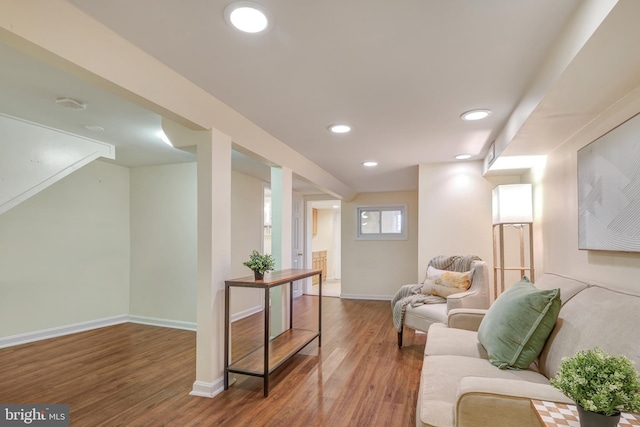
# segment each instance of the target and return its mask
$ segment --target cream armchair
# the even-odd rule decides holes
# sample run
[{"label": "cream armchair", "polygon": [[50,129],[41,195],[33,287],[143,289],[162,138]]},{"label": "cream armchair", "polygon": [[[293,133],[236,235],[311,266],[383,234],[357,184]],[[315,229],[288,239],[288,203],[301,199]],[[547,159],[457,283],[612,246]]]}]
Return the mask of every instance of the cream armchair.
[{"label": "cream armchair", "polygon": [[[427,332],[431,324],[440,323],[446,324],[449,311],[460,308],[481,309],[485,309],[489,308],[490,301],[489,288],[490,290],[489,277],[489,268],[486,262],[479,260],[473,260],[470,268],[473,272],[470,288],[466,291],[450,295],[446,299],[446,303],[435,303],[412,306],[412,304],[407,304],[401,330],[398,333],[398,346],[402,347],[403,330],[405,326],[425,332]],[[458,271],[456,270],[450,269],[450,271]]]}]

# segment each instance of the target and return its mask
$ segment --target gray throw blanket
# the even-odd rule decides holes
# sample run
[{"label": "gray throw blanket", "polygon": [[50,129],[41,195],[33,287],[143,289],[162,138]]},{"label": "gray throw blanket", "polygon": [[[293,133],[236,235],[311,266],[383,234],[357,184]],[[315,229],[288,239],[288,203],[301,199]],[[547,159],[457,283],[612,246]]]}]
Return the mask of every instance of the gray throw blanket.
[{"label": "gray throw blanket", "polygon": [[[410,304],[415,307],[423,304],[444,303],[447,299],[437,296],[424,294],[420,293],[427,276],[421,284],[415,284],[403,285],[396,294],[391,302],[394,326],[398,332],[402,332],[403,323],[407,305]],[[445,256],[441,255],[435,257],[429,262],[429,266],[442,270],[446,270],[460,272],[465,272],[471,270],[471,265],[474,260],[482,260],[475,255],[459,256]]]}]

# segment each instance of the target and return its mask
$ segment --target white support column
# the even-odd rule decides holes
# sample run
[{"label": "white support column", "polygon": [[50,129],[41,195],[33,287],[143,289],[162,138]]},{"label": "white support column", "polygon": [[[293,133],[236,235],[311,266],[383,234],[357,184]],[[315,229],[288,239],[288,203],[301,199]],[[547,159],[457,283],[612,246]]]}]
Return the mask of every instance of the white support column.
[{"label": "white support column", "polygon": [[[292,260],[291,244],[292,240],[292,170],[284,167],[271,167],[272,222],[272,253],[276,260],[276,270],[291,268]],[[285,330],[285,325],[288,325],[288,307],[289,291],[288,287],[276,287],[271,292],[271,335],[276,336]]]},{"label": "white support column", "polygon": [[231,259],[231,138],[213,129],[209,143],[204,142],[198,143],[198,264],[196,378],[191,394],[206,397],[213,397],[223,390],[224,356],[224,281],[229,278]]}]

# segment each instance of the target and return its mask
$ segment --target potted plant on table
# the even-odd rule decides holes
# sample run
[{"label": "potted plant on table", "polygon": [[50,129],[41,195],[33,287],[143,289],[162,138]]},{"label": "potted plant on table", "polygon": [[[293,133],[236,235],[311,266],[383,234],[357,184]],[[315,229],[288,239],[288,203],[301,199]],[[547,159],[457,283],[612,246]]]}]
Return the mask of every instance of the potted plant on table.
[{"label": "potted plant on table", "polygon": [[275,267],[275,259],[269,254],[261,254],[257,251],[253,250],[248,261],[243,262],[243,264],[251,269],[254,273],[255,280],[263,280],[265,272],[273,270]]},{"label": "potted plant on table", "polygon": [[580,351],[572,358],[563,358],[560,368],[555,378],[551,379],[551,384],[576,402],[578,410],[581,427],[617,426],[620,418],[620,412],[640,412],[640,376],[634,367],[633,362],[624,356],[613,357],[597,347],[590,350]]}]

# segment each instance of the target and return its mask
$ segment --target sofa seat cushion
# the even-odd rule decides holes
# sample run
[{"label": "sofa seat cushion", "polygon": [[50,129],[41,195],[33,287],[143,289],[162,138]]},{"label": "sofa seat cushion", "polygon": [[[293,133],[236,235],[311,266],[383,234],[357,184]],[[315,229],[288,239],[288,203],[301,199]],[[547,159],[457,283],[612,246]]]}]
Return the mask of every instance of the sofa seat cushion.
[{"label": "sofa seat cushion", "polygon": [[442,427],[455,427],[455,414],[458,389],[461,379],[465,377],[496,378],[508,379],[543,384],[549,384],[549,380],[541,374],[527,370],[501,370],[491,364],[488,360],[471,357],[446,355],[434,355],[425,357],[422,370],[418,406],[418,418],[426,425]]},{"label": "sofa seat cushion", "polygon": [[436,355],[452,355],[472,357],[483,359],[488,359],[487,352],[477,339],[477,332],[446,327],[444,324],[434,324],[429,330],[425,350],[425,356]]},{"label": "sofa seat cushion", "polygon": [[422,304],[414,307],[410,305],[407,306],[404,321],[405,325],[411,328],[427,332],[430,326],[435,323],[446,323],[447,319],[447,303],[437,303],[435,304]]}]

